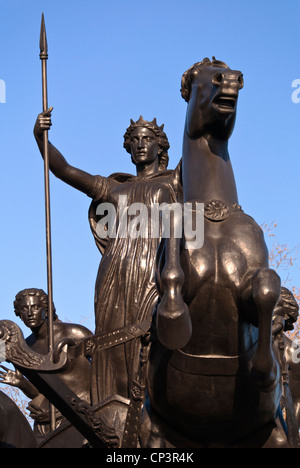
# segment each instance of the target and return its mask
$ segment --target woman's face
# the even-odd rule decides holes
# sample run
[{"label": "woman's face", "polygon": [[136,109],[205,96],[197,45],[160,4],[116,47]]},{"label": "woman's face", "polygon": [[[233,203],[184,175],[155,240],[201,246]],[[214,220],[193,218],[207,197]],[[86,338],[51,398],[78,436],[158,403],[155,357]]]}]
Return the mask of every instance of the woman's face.
[{"label": "woman's face", "polygon": [[43,306],[40,301],[40,298],[36,296],[26,296],[22,298],[19,307],[20,313],[20,317],[26,326],[32,329],[40,327],[44,323],[45,319],[45,312]]},{"label": "woman's face", "polygon": [[153,163],[157,158],[160,150],[156,135],[150,130],[144,127],[137,127],[131,134],[130,138],[130,142],[131,154],[133,162],[137,165],[147,165]]}]

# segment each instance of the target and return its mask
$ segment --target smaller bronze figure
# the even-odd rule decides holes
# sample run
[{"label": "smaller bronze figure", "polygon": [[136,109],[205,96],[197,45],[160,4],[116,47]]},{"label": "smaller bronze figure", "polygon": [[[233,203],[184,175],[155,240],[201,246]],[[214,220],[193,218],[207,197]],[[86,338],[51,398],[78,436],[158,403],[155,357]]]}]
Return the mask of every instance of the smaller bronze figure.
[{"label": "smaller bronze figure", "polygon": [[[48,311],[48,295],[41,289],[32,288],[20,291],[16,296],[14,303],[15,312],[21,319],[27,327],[31,329],[32,333],[26,340],[27,345],[35,352],[44,355],[48,353],[48,341],[49,339],[47,317]],[[39,444],[50,432],[49,402],[18,370],[14,371],[2,366],[3,371],[0,372],[0,382],[6,384],[18,387],[26,396],[32,400],[29,405],[30,415],[34,421],[34,432]],[[58,375],[79,398],[90,404],[90,377],[91,366],[89,360],[82,356],[69,361],[67,366],[58,372]],[[54,305],[53,303],[54,317],[53,329],[54,333],[54,346],[61,342],[74,344],[79,342],[83,339],[92,336],[92,333],[86,328],[80,325],[60,322],[56,314]],[[56,429],[67,423],[57,411],[56,418]],[[70,428],[68,424],[67,428],[70,433]]]},{"label": "smaller bronze figure", "polygon": [[300,347],[288,337],[286,333],[293,330],[299,316],[299,306],[292,292],[285,287],[281,287],[281,294],[274,311],[274,316],[272,332],[273,338],[273,349],[281,368],[282,380],[282,395],[281,406],[285,414],[285,424],[289,442],[292,447],[300,447],[299,431],[300,425]]}]

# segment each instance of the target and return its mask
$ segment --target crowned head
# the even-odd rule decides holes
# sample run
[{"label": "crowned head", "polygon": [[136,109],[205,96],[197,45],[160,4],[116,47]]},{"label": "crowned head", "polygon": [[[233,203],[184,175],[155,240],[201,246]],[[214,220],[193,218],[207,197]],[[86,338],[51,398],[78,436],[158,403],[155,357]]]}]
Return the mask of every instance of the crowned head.
[{"label": "crowned head", "polygon": [[136,121],[130,119],[130,125],[127,129],[124,135],[124,147],[129,154],[131,154],[131,135],[138,127],[147,129],[153,133],[157,141],[159,148],[158,156],[159,162],[159,170],[164,170],[167,168],[169,159],[168,154],[168,150],[170,146],[168,139],[164,131],[164,123],[160,127],[157,123],[156,118],[151,121],[144,120],[142,116]]}]

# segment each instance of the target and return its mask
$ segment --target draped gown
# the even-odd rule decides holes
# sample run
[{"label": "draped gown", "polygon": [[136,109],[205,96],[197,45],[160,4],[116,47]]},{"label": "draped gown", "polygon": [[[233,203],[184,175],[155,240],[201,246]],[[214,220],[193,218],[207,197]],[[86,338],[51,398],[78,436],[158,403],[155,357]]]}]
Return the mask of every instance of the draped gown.
[{"label": "draped gown", "polygon": [[[107,332],[151,318],[156,306],[158,295],[155,283],[155,267],[157,250],[161,239],[149,236],[134,238],[127,236],[111,238],[106,240],[100,239],[97,235],[96,228],[99,218],[96,214],[97,206],[101,203],[110,203],[114,205],[117,213],[116,233],[120,230],[118,206],[119,196],[127,195],[127,206],[136,203],[142,203],[147,206],[148,214],[148,226],[150,227],[150,213],[152,204],[173,203],[178,201],[181,193],[180,174],[180,165],[174,170],[167,170],[158,172],[144,179],[140,179],[135,176],[118,173],[105,178],[97,176],[95,186],[89,196],[93,198],[89,212],[89,218],[91,229],[98,247],[102,255],[95,286],[95,318],[96,326],[95,333]],[[140,349],[140,340],[135,340],[109,349],[96,352],[93,356],[92,365],[92,403],[96,404],[116,394],[129,398],[132,379],[136,378],[138,368]]]}]

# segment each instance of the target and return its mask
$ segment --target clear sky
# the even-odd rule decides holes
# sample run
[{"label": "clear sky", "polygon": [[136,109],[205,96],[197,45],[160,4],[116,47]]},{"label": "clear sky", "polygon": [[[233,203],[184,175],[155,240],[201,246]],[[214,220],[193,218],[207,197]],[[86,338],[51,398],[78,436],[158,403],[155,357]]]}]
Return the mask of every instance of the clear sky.
[{"label": "clear sky", "polygon": [[[50,139],[71,164],[94,174],[108,175],[114,172],[135,173],[130,157],[123,148],[123,135],[132,118],[136,121],[141,114],[149,121],[156,117],[160,126],[163,122],[170,142],[170,168],[174,168],[181,157],[182,138],[186,105],[180,95],[181,75],[194,63],[213,55],[244,74],[245,86],[239,97],[237,122],[229,147],[237,184],[240,204],[259,224],[277,222],[276,239],[292,248],[299,244],[300,215],[299,210],[299,129],[300,105],[292,102],[292,82],[300,77],[299,33],[300,2],[296,0],[209,1],[195,0],[109,0],[0,0],[0,37],[1,45],[0,78],[6,85],[6,103],[0,103],[1,205],[1,239],[0,296],[1,318],[14,320],[13,303],[16,292],[27,287],[47,288],[46,277],[43,164],[32,133],[37,114],[42,110],[41,83],[41,67],[39,57],[39,37],[41,13],[45,14],[49,51],[48,70],[49,104],[54,107]],[[82,323],[94,331],[93,301],[95,281],[100,257],[89,228],[87,215],[90,201],[86,196],[51,176],[51,200],[54,300],[60,319]],[[300,286],[299,261],[290,271],[293,284]]]}]

